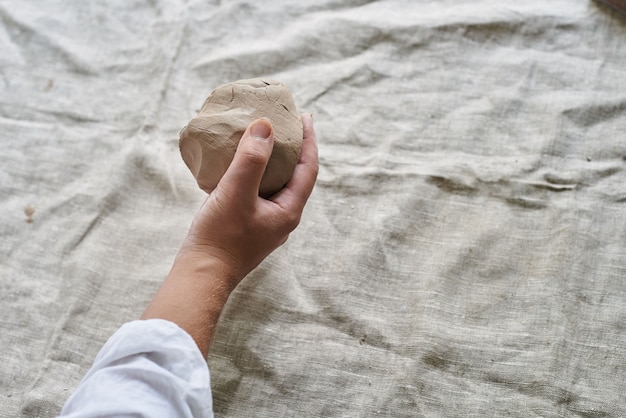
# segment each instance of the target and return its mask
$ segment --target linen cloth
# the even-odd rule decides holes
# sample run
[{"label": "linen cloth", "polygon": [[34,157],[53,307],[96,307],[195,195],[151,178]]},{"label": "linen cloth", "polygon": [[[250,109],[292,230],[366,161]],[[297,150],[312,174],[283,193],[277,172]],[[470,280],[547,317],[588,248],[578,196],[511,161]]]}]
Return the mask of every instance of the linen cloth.
[{"label": "linen cloth", "polygon": [[103,344],[123,323],[138,318],[166,275],[193,216],[205,198],[178,154],[178,134],[214,87],[239,79],[266,76],[288,84],[301,111],[313,113],[320,144],[320,176],[297,230],[231,296],[216,331],[208,358],[216,417],[432,417],[437,416],[626,417],[626,123],[626,19],[593,0],[524,1],[462,0],[334,0],[302,1],[202,0],[78,2],[0,0],[0,417],[54,417],[86,373]]},{"label": "linen cloth", "polygon": [[163,320],[146,320],[126,323],[114,333],[97,355],[94,363],[62,409],[61,416],[67,418],[80,418],[110,416],[181,417],[213,417],[209,373],[205,360],[190,335],[173,323]]}]

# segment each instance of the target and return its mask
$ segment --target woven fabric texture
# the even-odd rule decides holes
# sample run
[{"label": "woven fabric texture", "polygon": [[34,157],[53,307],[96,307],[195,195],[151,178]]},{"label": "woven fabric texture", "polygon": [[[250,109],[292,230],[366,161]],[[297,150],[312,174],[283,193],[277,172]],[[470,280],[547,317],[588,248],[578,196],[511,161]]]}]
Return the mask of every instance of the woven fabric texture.
[{"label": "woven fabric texture", "polygon": [[208,357],[217,417],[424,417],[449,416],[626,417],[626,18],[594,0],[569,0],[509,2],[485,0],[164,1],[0,1],[0,417],[53,417],[79,382],[103,343],[120,325],[138,317],[166,275],[193,216],[205,197],[180,157],[177,134],[216,86],[239,79],[265,76],[287,83],[301,112],[312,112],[319,140],[320,176],[297,231],[237,288],[223,313]]}]

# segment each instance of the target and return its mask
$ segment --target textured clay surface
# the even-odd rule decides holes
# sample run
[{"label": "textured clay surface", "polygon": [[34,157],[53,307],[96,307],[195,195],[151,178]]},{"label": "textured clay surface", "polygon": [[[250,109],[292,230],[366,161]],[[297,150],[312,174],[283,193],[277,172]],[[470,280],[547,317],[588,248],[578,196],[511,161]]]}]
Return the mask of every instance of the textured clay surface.
[{"label": "textured clay surface", "polygon": [[232,82],[215,89],[205,101],[197,116],[188,123],[181,131],[179,144],[182,158],[196,179],[200,188],[209,193],[215,188],[233,159],[239,140],[250,123],[259,117],[268,117],[272,123],[274,134],[274,148],[260,186],[260,196],[270,196],[278,191],[289,181],[299,158],[303,135],[301,120],[291,94],[285,85],[279,82],[265,79],[249,79]]}]

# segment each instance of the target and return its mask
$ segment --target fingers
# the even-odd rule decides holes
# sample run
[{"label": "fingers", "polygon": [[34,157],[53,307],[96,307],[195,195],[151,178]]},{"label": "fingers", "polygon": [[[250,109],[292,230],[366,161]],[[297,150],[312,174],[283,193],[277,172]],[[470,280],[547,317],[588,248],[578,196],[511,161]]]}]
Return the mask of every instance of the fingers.
[{"label": "fingers", "polygon": [[300,157],[291,179],[284,189],[279,192],[272,200],[284,207],[290,207],[290,210],[297,210],[301,212],[313,189],[317,176],[319,168],[317,142],[313,126],[312,117],[310,114],[303,114],[301,118],[303,125],[303,142]]},{"label": "fingers", "polygon": [[272,125],[268,118],[261,118],[252,122],[244,133],[239,143],[234,157],[228,169],[220,181],[218,185],[221,189],[226,189],[250,199],[254,199],[258,196],[260,183],[264,172],[272,152],[274,137]]}]

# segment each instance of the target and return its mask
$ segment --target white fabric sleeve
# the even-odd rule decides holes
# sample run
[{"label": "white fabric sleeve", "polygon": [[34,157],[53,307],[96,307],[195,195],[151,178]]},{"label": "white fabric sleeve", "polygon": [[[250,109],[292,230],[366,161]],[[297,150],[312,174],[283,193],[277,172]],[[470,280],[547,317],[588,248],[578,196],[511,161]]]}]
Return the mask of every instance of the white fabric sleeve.
[{"label": "white fabric sleeve", "polygon": [[209,370],[205,360],[190,335],[173,323],[165,320],[152,319],[134,321],[125,324],[110,338],[97,355],[92,366],[62,409],[60,417],[121,417],[125,416],[140,417],[213,417]]}]

